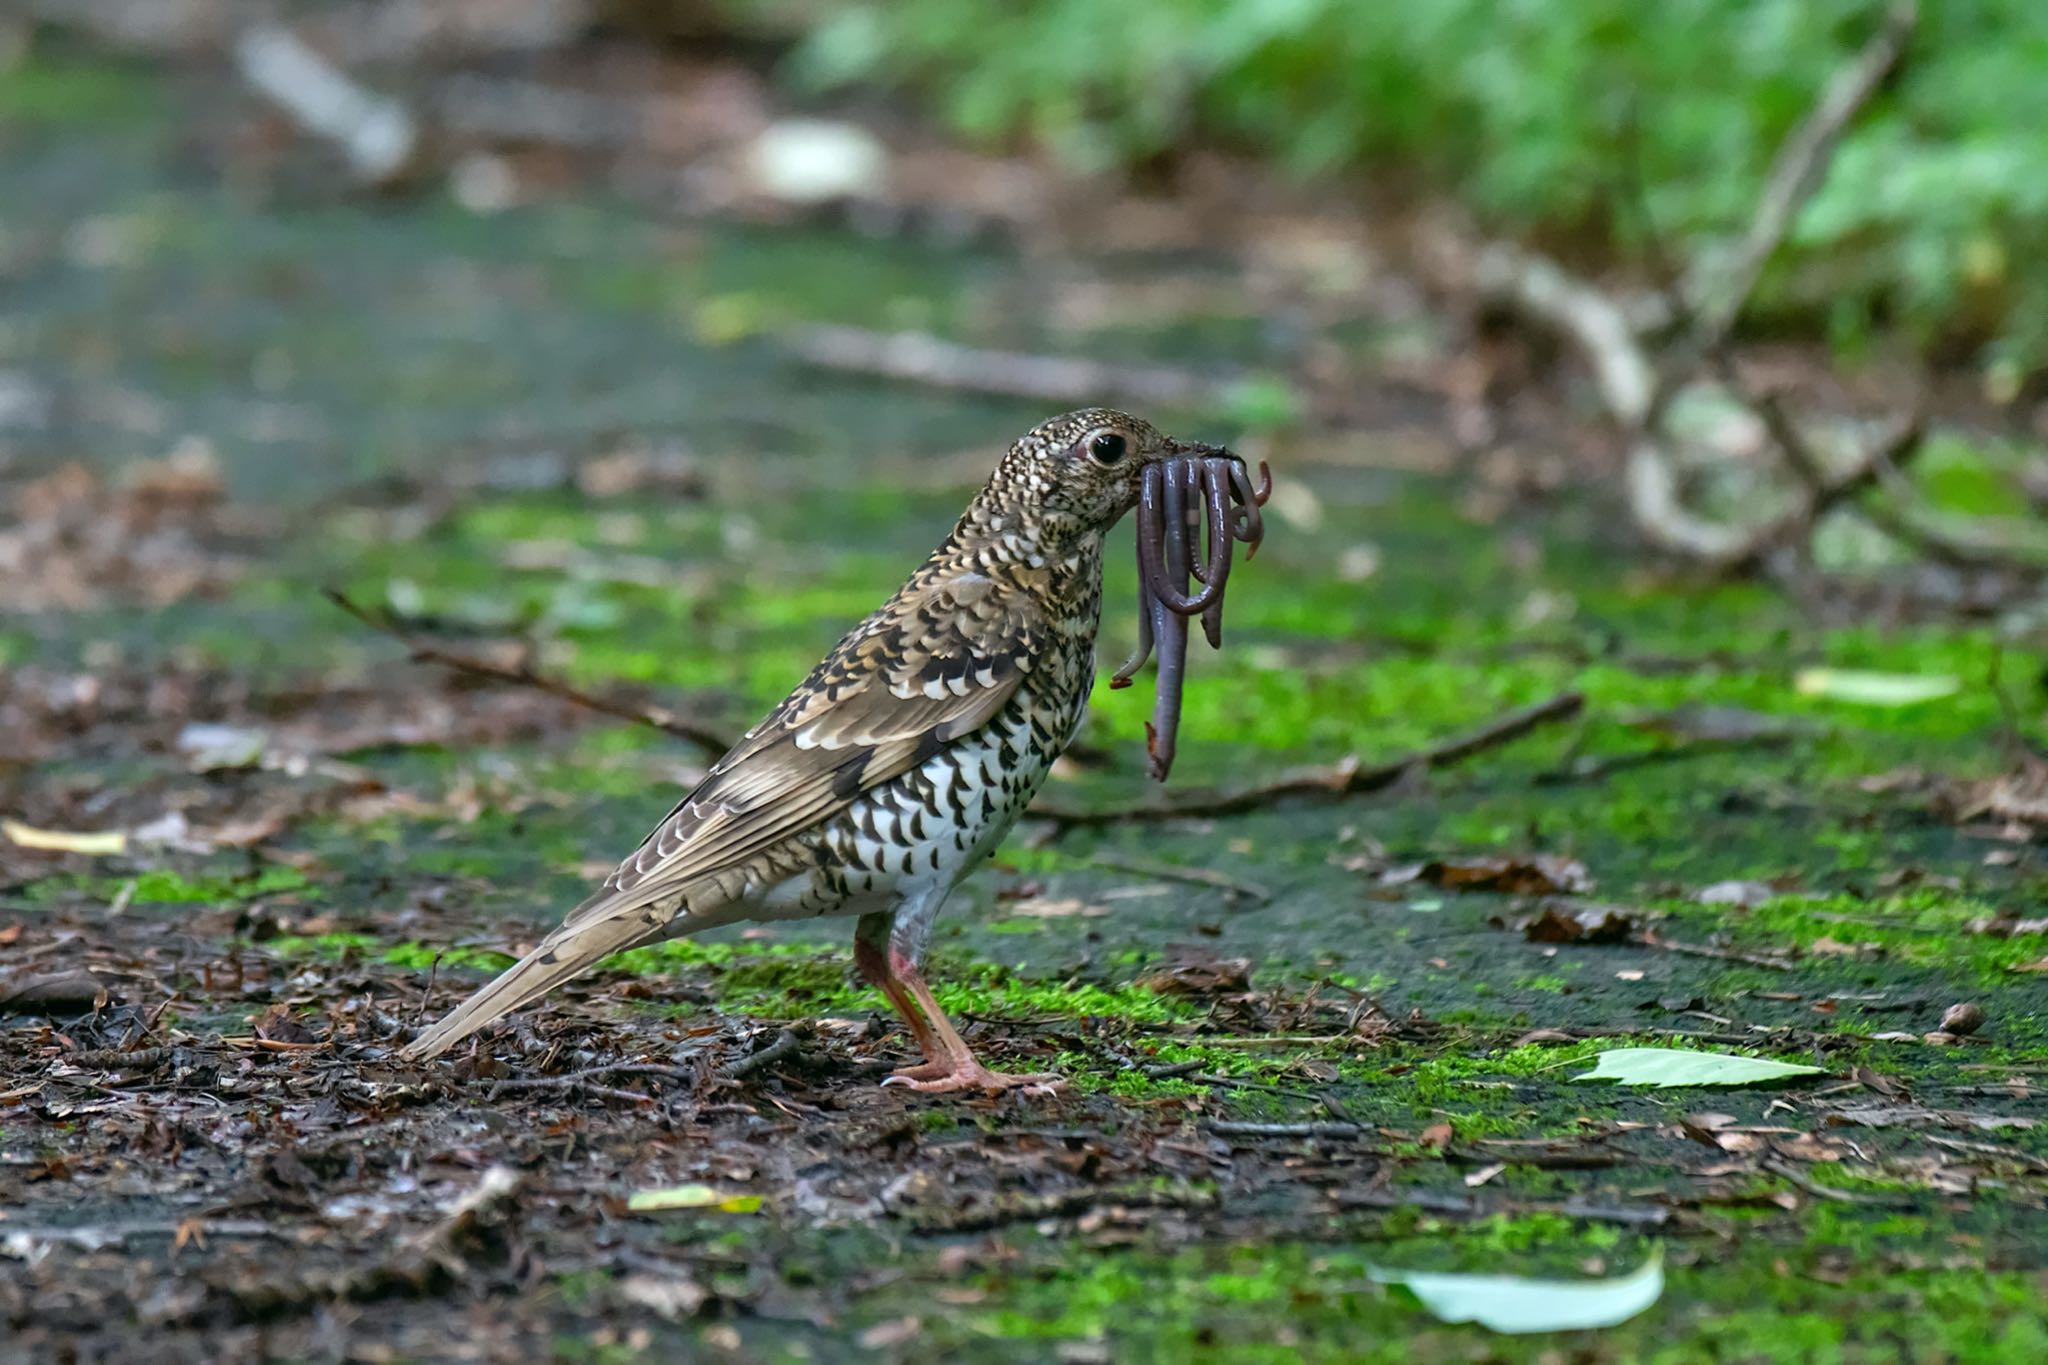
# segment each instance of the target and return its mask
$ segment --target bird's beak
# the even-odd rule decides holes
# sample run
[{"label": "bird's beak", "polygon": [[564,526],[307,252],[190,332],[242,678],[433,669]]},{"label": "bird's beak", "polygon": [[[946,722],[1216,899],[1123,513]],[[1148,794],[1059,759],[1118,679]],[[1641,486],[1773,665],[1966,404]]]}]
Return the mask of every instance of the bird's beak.
[{"label": "bird's beak", "polygon": [[1186,457],[1195,457],[1199,458],[1221,456],[1240,459],[1225,447],[1201,442],[1181,442],[1167,437],[1164,454],[1167,458]]}]

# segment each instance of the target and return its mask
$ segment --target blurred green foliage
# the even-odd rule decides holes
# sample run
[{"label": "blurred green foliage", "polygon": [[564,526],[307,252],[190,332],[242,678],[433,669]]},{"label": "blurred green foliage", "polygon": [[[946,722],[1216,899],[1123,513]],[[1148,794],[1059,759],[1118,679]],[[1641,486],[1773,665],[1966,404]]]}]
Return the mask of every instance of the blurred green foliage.
[{"label": "blurred green foliage", "polygon": [[[1336,0],[1005,0],[737,0],[803,30],[790,73],[814,90],[875,83],[928,96],[957,131],[980,140],[1036,139],[1079,170],[1135,165],[1198,140],[1240,147],[1298,174],[1374,174],[1457,195],[1495,229],[1642,253],[1647,245],[1629,202],[1637,179],[1658,236],[1695,251],[1726,241],[1745,223],[1774,150],[1832,75],[1878,27],[1885,0]],[[1899,81],[1859,118],[1758,300],[1761,317],[1821,326],[1850,348],[1896,324],[1927,348],[1980,359],[2007,383],[2048,359],[2048,11],[2041,0],[1928,0]]]}]

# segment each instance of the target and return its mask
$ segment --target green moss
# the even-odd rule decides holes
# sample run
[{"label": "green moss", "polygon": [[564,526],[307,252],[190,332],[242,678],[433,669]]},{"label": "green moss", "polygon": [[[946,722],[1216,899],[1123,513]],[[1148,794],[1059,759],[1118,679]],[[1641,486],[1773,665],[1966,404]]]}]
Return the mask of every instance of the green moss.
[{"label": "green moss", "polygon": [[57,127],[134,127],[162,114],[156,83],[127,69],[102,62],[76,62],[38,55],[9,63],[0,79],[0,122]]},{"label": "green moss", "polygon": [[272,866],[243,877],[191,877],[169,870],[152,870],[137,875],[130,900],[134,905],[219,903],[304,890],[311,884],[304,874],[290,867]]},{"label": "green moss", "polygon": [[285,935],[258,944],[263,951],[279,957],[340,961],[368,956],[383,964],[413,970],[437,968],[472,968],[488,972],[497,972],[513,964],[513,957],[493,950],[464,947],[438,947],[417,943],[402,943],[380,949],[380,940],[371,934],[349,931],[336,931],[312,936]]},{"label": "green moss", "polygon": [[2011,969],[2048,954],[2048,934],[2002,936],[1970,932],[1971,923],[1995,918],[2002,903],[1970,894],[1940,890],[1919,890],[1875,897],[1786,895],[1774,898],[1734,920],[1693,902],[1668,902],[1665,907],[1676,917],[1713,920],[1740,942],[1758,947],[1797,948],[1812,954],[1816,945],[1833,948],[1833,971],[1854,973],[1861,953],[1886,961],[1970,973],[1988,982],[2012,985]]}]

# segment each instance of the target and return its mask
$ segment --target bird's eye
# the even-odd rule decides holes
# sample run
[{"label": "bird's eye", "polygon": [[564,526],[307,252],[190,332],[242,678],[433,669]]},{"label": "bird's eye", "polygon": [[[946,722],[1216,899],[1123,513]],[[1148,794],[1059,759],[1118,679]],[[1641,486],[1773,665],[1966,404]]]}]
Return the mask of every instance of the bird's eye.
[{"label": "bird's eye", "polygon": [[1090,457],[1099,464],[1109,467],[1118,463],[1127,455],[1128,443],[1123,435],[1113,432],[1102,432],[1094,435],[1087,444]]}]

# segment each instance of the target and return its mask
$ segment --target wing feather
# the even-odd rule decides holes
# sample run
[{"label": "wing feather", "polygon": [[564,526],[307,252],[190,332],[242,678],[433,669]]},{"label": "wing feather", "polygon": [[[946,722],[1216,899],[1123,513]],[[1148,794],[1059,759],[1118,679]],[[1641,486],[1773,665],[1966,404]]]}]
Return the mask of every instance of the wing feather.
[{"label": "wing feather", "polygon": [[845,637],[791,696],[720,761],[609,878],[603,891],[572,913],[572,925],[650,904],[739,866],[841,813],[863,793],[902,775],[944,746],[985,726],[1009,702],[1026,675],[1024,661],[1039,644],[1046,620],[1034,597],[1022,588],[975,575],[921,588],[916,578],[890,605]]}]

